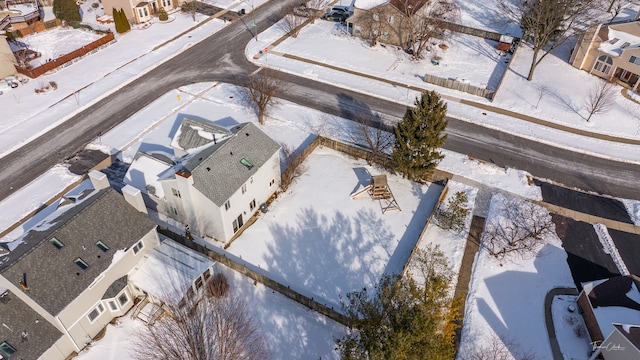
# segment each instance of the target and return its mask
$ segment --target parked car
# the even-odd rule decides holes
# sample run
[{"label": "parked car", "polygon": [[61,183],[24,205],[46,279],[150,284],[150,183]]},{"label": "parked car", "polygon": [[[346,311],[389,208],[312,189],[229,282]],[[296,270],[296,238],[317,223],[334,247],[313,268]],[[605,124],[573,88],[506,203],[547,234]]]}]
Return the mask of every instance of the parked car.
[{"label": "parked car", "polygon": [[353,13],[353,8],[346,6],[335,6],[327,10],[327,13],[323,17],[324,19],[331,20],[338,22],[343,22],[350,17]]}]

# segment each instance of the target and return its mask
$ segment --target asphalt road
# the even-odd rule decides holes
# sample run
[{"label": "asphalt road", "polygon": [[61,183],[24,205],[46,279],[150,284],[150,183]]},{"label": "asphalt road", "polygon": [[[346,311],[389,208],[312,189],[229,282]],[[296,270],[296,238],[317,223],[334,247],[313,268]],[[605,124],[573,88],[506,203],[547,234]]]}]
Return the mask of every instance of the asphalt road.
[{"label": "asphalt road", "polygon": [[[255,20],[259,29],[264,29],[277,22],[283,2],[296,4],[297,0],[281,0],[269,2],[215,34],[155,68],[110,96],[96,103],[64,123],[12,153],[0,158],[0,201],[31,181],[51,167],[73,156],[100,133],[104,133],[129,117],[169,90],[191,83],[214,81],[228,82],[240,85],[246,84],[247,76],[258,68],[245,58],[244,49],[246,43],[254,39],[249,24]],[[640,166],[611,161],[550,146],[451,118],[448,130],[449,136],[445,148],[498,164],[525,170],[539,177],[547,178],[569,186],[621,197],[640,199],[640,194],[636,186],[636,178],[640,171]],[[344,115],[366,112],[378,113],[385,123],[394,123],[406,112],[404,106],[341,88],[288,74],[281,74],[288,86],[282,97],[293,102],[331,114]]]}]

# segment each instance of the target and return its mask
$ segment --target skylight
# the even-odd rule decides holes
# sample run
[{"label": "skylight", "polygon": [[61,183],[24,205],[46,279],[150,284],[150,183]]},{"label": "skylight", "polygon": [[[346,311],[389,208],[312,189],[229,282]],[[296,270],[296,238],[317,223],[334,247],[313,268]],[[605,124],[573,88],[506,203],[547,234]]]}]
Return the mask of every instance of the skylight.
[{"label": "skylight", "polygon": [[0,344],[0,355],[5,356],[8,358],[9,358],[14,354],[15,354],[17,350],[5,341],[1,343]]},{"label": "skylight", "polygon": [[99,241],[96,242],[96,246],[101,250],[104,252],[107,252],[110,248],[103,242],[99,240]]},{"label": "skylight", "polygon": [[84,260],[79,257],[74,260],[74,263],[79,266],[82,270],[86,270],[89,266]]},{"label": "skylight", "polygon": [[240,161],[240,163],[249,169],[249,170],[253,168],[253,164],[252,164],[247,160],[244,158],[243,157]]},{"label": "skylight", "polygon": [[48,241],[58,249],[62,249],[60,248],[64,247],[64,244],[56,238],[54,237],[53,237]]}]

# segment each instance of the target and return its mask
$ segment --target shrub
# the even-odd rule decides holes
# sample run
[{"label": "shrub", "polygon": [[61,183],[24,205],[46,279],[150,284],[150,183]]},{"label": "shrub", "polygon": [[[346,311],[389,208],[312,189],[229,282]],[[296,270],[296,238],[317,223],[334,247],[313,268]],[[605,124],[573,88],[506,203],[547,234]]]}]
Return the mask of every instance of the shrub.
[{"label": "shrub", "polygon": [[221,273],[216,273],[211,279],[208,285],[209,291],[211,296],[215,298],[220,298],[226,296],[228,292],[229,288],[229,284],[225,276]]},{"label": "shrub", "polygon": [[160,21],[167,21],[168,19],[168,15],[164,8],[161,8],[159,12],[159,16],[158,17]]}]

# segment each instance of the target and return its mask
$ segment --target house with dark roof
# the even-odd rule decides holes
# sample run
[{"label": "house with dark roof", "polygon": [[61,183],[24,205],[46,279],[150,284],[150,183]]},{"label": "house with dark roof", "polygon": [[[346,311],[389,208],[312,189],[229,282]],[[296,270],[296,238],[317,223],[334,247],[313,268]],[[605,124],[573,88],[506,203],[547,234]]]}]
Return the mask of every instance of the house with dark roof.
[{"label": "house with dark roof", "polygon": [[585,322],[594,350],[591,359],[604,359],[608,360],[625,359],[635,359],[640,358],[639,346],[640,342],[640,277],[633,275],[627,275],[583,283],[583,289],[578,298],[577,302]]},{"label": "house with dark roof", "polygon": [[369,40],[374,44],[380,42],[405,48],[410,46],[409,42],[413,24],[428,11],[427,6],[424,6],[430,3],[426,0],[385,0],[381,1],[366,2],[364,7],[356,1],[354,9],[354,14],[346,20],[348,30],[352,35],[361,37]]},{"label": "house with dark roof", "polygon": [[640,84],[640,20],[636,19],[632,21],[610,24],[595,24],[589,27],[586,32],[582,34],[568,61],[575,67],[587,71],[591,74],[609,81],[613,81],[626,88],[637,90]]},{"label": "house with dark roof", "polygon": [[280,185],[280,145],[252,123],[239,124],[227,129],[204,119],[184,118],[172,139],[173,154],[138,153],[125,176],[125,183],[141,190],[147,207],[176,220],[188,227],[191,233],[226,243],[246,225],[248,219],[273,195]]},{"label": "house with dark roof", "polygon": [[148,218],[140,192],[132,187],[124,187],[122,195],[110,188],[104,174],[96,172],[90,175],[96,188],[59,207],[53,214],[17,240],[18,244],[7,254],[0,258],[0,320],[5,326],[0,326],[0,355],[19,359],[64,359],[71,354],[79,351],[89,342],[113,319],[126,313],[134,304],[135,290],[128,280],[129,274],[144,255],[158,244],[156,225]]}]

